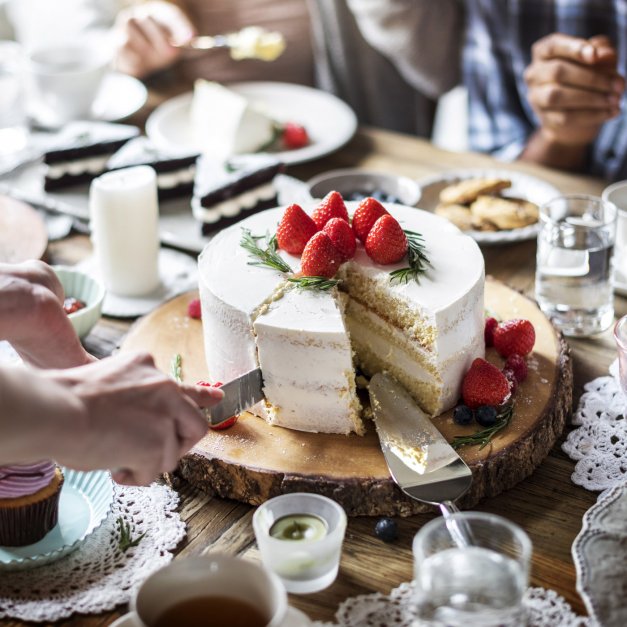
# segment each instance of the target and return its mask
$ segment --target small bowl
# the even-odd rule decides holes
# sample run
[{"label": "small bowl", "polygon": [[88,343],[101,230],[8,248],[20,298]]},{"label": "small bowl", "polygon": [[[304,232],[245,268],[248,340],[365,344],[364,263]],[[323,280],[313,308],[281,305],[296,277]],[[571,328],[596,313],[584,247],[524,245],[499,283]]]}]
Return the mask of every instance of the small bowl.
[{"label": "small bowl", "polygon": [[68,267],[57,266],[53,267],[64,289],[65,297],[72,297],[85,302],[85,307],[68,315],[76,332],[81,339],[88,335],[91,330],[101,317],[102,306],[105,295],[105,289],[102,284],[87,274]]},{"label": "small bowl", "polygon": [[[385,202],[395,202],[408,206],[415,206],[421,198],[421,189],[418,183],[410,178],[386,173],[366,171],[357,169],[341,169],[326,172],[316,176],[308,182],[308,190],[311,197],[315,199],[322,198],[329,192],[334,190],[339,192],[345,200],[359,200],[363,197],[372,196]],[[383,198],[377,197],[383,194]]]}]

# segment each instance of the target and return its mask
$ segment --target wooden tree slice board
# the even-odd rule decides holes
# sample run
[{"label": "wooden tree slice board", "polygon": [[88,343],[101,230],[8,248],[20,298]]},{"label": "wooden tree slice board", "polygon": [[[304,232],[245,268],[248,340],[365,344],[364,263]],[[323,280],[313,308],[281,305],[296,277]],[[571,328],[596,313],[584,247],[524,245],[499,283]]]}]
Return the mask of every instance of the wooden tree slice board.
[{"label": "wooden tree slice board", "polygon": [[29,205],[6,196],[0,196],[0,262],[9,263],[17,263],[28,260],[41,259],[46,251],[48,240],[47,230],[44,221],[34,208]]},{"label": "wooden tree slice board", "polygon": [[[310,491],[330,496],[343,505],[349,515],[409,515],[430,510],[430,506],[411,500],[393,483],[382,455],[374,428],[370,423],[365,437],[307,433],[269,425],[254,415],[245,412],[234,427],[224,431],[210,431],[180,463],[179,472],[189,482],[211,493],[256,505],[285,492]],[[509,426],[495,437],[490,445],[481,450],[476,446],[461,448],[460,454],[473,470],[473,485],[458,505],[470,508],[484,497],[497,495],[530,475],[548,454],[562,430],[572,402],[572,369],[567,345],[535,303],[499,282],[487,280],[485,295],[486,308],[496,313],[500,319],[528,318],[536,329],[536,345],[529,359],[529,377],[517,390],[514,416]],[[207,378],[202,333],[202,322],[187,317],[187,303],[198,294],[191,292],[171,300],[135,324],[123,342],[122,350],[144,350],[152,353],[159,368],[168,373],[173,354],[182,354],[183,379],[190,383]],[[455,424],[450,411],[434,419],[436,425],[449,441],[456,435],[469,434],[480,426],[461,427]],[[501,367],[503,360],[490,348],[488,359]]]}]

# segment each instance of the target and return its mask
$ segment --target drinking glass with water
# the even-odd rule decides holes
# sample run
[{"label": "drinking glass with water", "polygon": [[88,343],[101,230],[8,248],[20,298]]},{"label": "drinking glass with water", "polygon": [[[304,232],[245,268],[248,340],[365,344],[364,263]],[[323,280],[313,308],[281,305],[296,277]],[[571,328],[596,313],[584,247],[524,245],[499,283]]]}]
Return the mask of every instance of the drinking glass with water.
[{"label": "drinking glass with water", "polygon": [[617,209],[614,204],[593,196],[581,195],[572,195],[555,198],[540,208],[541,229],[538,237],[536,279],[536,298],[542,310],[562,331],[565,335],[586,336],[601,332],[609,328],[613,320],[613,254],[616,230]]},{"label": "drinking glass with water", "polygon": [[526,611],[523,605],[523,597],[528,585],[529,566],[532,549],[531,542],[523,530],[502,517],[478,512],[459,512],[451,517],[468,528],[473,539],[472,546],[460,547],[451,534],[445,518],[436,518],[425,525],[415,536],[413,544],[416,591],[416,617],[421,625],[436,627],[519,627],[526,625]]}]

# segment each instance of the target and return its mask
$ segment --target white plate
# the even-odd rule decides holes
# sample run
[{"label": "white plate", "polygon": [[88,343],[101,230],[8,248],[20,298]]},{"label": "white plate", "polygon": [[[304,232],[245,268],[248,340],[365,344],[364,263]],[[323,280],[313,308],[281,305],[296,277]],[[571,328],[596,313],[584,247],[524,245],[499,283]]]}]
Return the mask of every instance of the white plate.
[{"label": "white plate", "polygon": [[[475,178],[503,178],[512,181],[512,186],[503,192],[503,196],[509,196],[526,199],[540,206],[560,195],[560,191],[552,185],[533,176],[510,170],[492,170],[469,169],[465,170],[452,170],[417,181],[423,191],[418,207],[433,212],[439,202],[439,192],[447,186],[463,180]],[[465,232],[481,244],[498,244],[533,239],[538,235],[539,224],[534,224],[517,229],[489,232],[470,230]]]},{"label": "white plate", "polygon": [[596,624],[612,627],[622,627],[627,624],[627,605],[625,601],[625,591],[627,591],[627,528],[625,522],[627,518],[627,482],[603,493],[595,504],[584,515],[582,529],[573,543],[572,552],[577,572],[577,589],[583,599],[589,614]]},{"label": "white plate", "polygon": [[101,525],[109,513],[113,500],[113,483],[107,471],[81,472],[63,468],[65,480],[61,492],[59,504],[58,524],[39,542],[21,547],[0,547],[0,571],[33,568],[57,560],[77,549],[83,541]]},{"label": "white plate", "polygon": [[115,72],[110,72],[104,79],[92,107],[92,115],[93,119],[102,121],[113,122],[124,119],[136,112],[145,104],[147,97],[147,90],[143,83],[137,79],[128,75]]},{"label": "white plate", "polygon": [[[357,118],[350,107],[334,95],[312,88],[294,84],[271,82],[243,82],[229,85],[229,88],[256,103],[280,122],[292,121],[303,125],[307,130],[311,143],[303,148],[273,153],[286,164],[296,164],[319,158],[338,149],[351,139],[357,129]],[[198,150],[192,130],[189,111],[192,100],[192,93],[187,93],[165,102],[152,113],[146,122],[146,133],[157,145],[165,149],[176,147],[180,149]]]}]

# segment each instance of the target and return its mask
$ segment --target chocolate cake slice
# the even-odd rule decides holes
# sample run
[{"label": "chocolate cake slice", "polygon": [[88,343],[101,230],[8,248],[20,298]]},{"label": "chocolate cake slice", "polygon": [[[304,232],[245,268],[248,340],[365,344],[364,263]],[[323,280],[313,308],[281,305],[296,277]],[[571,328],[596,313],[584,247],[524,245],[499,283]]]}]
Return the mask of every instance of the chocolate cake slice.
[{"label": "chocolate cake slice", "polygon": [[224,163],[213,160],[203,155],[198,161],[192,203],[193,216],[202,223],[202,233],[207,234],[232,224],[256,212],[275,206],[277,201],[277,191],[273,183],[274,176],[283,170],[283,163],[269,154],[253,154],[233,157]]},{"label": "chocolate cake slice", "polygon": [[109,157],[131,139],[139,135],[139,129],[134,126],[102,122],[79,121],[70,123],[63,128],[44,154],[44,163],[48,166],[45,174],[44,189],[48,191],[90,181],[107,170],[106,164]]},{"label": "chocolate cake slice", "polygon": [[108,170],[115,170],[138,165],[148,165],[155,169],[157,176],[158,193],[161,200],[183,196],[191,196],[193,190],[196,167],[196,161],[199,157],[199,153],[163,151],[159,149],[146,137],[138,137],[126,143],[106,163]]}]

